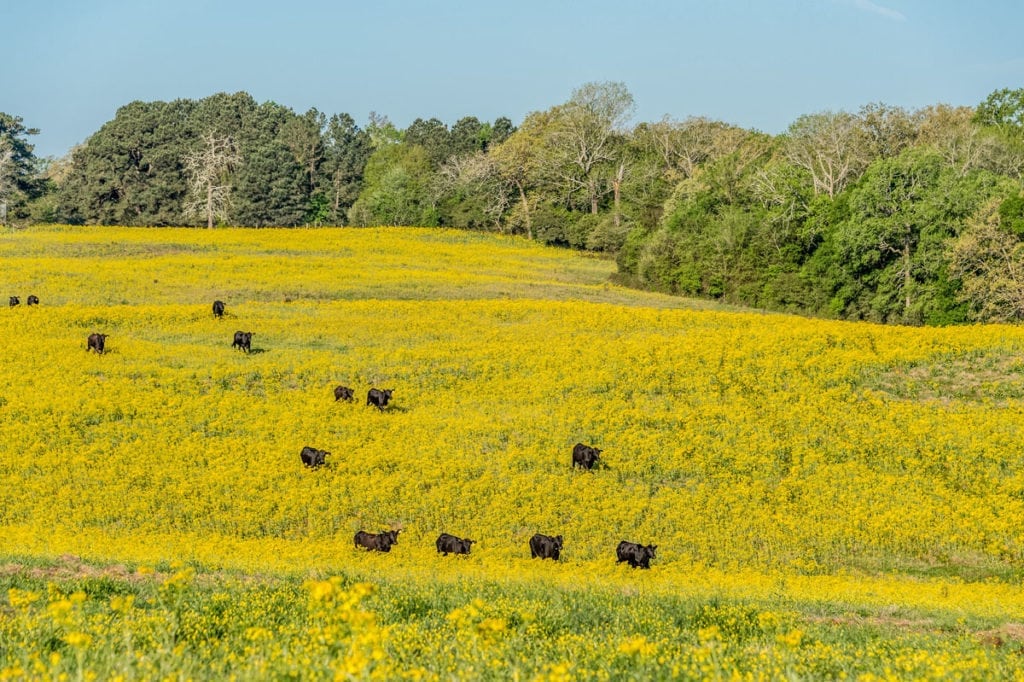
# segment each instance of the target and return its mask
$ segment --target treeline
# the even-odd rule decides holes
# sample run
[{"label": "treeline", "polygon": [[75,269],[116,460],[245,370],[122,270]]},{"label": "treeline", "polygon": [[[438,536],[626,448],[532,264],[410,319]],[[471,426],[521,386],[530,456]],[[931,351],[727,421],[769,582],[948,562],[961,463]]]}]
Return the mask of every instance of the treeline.
[{"label": "treeline", "polygon": [[822,112],[800,116],[782,135],[771,135],[704,118],[633,123],[634,99],[622,83],[591,83],[578,88],[566,102],[528,115],[516,128],[507,117],[485,123],[470,115],[449,126],[436,118],[416,120],[403,131],[374,113],[363,128],[348,114],[298,113],[274,103],[256,103],[247,93],[220,94],[204,99],[130,103],[67,158],[39,165],[27,140],[33,132],[16,117],[0,113],[0,201],[10,206],[9,220],[86,224],[295,226],[300,225],[431,225],[522,234],[547,243],[614,254],[621,280],[637,286],[776,310],[908,324],[944,324],[978,320],[1017,320],[1024,316],[1024,90],[998,90],[976,107],[933,106],[914,111],[872,103],[855,112]]}]

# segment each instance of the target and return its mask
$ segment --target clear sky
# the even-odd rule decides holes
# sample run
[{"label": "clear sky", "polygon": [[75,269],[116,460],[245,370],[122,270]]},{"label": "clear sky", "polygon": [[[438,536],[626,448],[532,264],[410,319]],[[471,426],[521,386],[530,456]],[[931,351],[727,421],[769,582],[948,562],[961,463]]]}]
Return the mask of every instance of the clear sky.
[{"label": "clear sky", "polygon": [[19,116],[42,133],[34,138],[37,156],[59,156],[88,137],[129,101],[204,97],[217,92],[247,91],[258,101],[274,101],[302,112],[313,106],[328,114],[348,112],[363,126],[371,110],[386,115],[401,128],[417,117],[437,117],[449,124],[468,114],[487,121],[505,115],[518,124],[527,113],[566,101],[574,88],[588,81],[623,81],[636,98],[638,121],[701,115],[772,133],[781,132],[800,115],[879,102],[913,108],[938,103],[974,106],[995,89],[1024,87],[1024,0],[632,0],[507,0],[503,2],[407,0],[0,0],[1,43],[5,57],[0,73],[0,111]]}]

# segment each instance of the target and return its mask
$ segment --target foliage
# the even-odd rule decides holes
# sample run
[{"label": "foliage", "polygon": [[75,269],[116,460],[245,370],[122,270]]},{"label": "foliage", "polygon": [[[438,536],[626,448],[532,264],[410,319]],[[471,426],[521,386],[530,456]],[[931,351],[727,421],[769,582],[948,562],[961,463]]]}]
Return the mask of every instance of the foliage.
[{"label": "foliage", "polygon": [[[207,133],[236,140],[241,161],[215,185],[232,199],[218,204],[221,222],[250,226],[342,225],[425,225],[526,235],[543,243],[616,255],[619,282],[766,309],[912,325],[1005,319],[977,298],[985,288],[966,293],[949,259],[954,239],[982,219],[974,213],[991,199],[1001,201],[1001,230],[1018,231],[1024,162],[1022,90],[997,89],[975,108],[939,104],[912,111],[874,101],[855,111],[824,111],[801,115],[780,135],[774,136],[702,117],[633,123],[634,99],[622,82],[588,82],[573,90],[567,101],[528,114],[517,128],[504,116],[489,122],[465,115],[450,125],[437,118],[417,118],[403,130],[374,111],[363,129],[347,114],[326,115],[313,108],[301,115],[272,102],[258,104],[246,93],[172,102],[132,102],[72,154],[70,174],[34,180],[35,195],[19,204],[19,215],[74,223],[152,225],[210,222],[212,199],[207,191],[202,219],[184,211],[189,197],[183,160],[196,156]],[[1009,266],[1005,258],[990,267]]]},{"label": "foliage", "polygon": [[22,117],[0,112],[0,200],[7,212],[4,223],[29,217],[28,202],[40,196],[45,188],[45,182],[36,176],[34,147],[28,140],[29,136],[38,134],[38,129],[25,127]]}]

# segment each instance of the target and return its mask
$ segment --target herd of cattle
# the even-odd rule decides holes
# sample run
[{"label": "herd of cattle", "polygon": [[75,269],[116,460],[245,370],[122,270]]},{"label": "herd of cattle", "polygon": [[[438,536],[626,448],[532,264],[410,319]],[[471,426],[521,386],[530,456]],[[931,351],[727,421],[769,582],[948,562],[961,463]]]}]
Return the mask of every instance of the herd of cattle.
[{"label": "herd of cattle", "polygon": [[[655,557],[656,545],[643,545],[623,540],[616,548],[617,563],[626,562],[632,567],[650,568],[649,561]],[[400,529],[394,529],[375,534],[360,530],[354,537],[355,547],[374,551],[387,552],[397,543]],[[531,558],[558,560],[563,546],[562,535],[550,536],[538,533],[529,539]],[[436,541],[437,552],[445,556],[449,554],[469,554],[471,545],[477,541],[456,536],[442,532]],[[596,466],[602,451],[598,448],[577,442],[572,451],[572,467],[590,470]],[[326,464],[326,457],[332,453],[305,445],[300,454],[302,464],[310,468],[318,468]],[[392,398],[393,390],[372,388],[368,391],[366,406],[372,405],[382,412]],[[251,351],[252,332],[235,331],[232,347],[247,353]],[[103,355],[107,334],[92,333],[87,338],[87,349]],[[354,389],[339,384],[334,390],[335,401],[353,401],[355,396]],[[225,304],[217,299],[212,308],[214,316],[222,318],[225,312]],[[27,305],[39,305],[39,299],[33,294],[27,298]],[[18,296],[10,296],[10,308],[21,304]]]},{"label": "herd of cattle", "polygon": [[[643,545],[623,540],[616,548],[617,563],[626,562],[634,568],[650,569],[650,560],[656,557],[656,545]],[[400,529],[392,529],[375,534],[360,530],[354,536],[355,547],[388,553],[397,542]],[[537,533],[529,539],[531,558],[559,560],[563,544],[562,535],[552,536]],[[443,532],[436,541],[437,552],[445,556],[449,554],[469,554],[474,540],[462,538]],[[591,470],[595,465],[602,450],[577,442],[572,451],[572,466]],[[301,463],[310,468],[317,468],[326,464],[326,458],[330,452],[305,445],[300,454]],[[380,391],[371,388],[367,405],[374,404],[382,410],[391,394],[392,390]],[[338,386],[335,390],[336,401],[344,397],[349,401],[353,398],[352,388]],[[383,404],[375,403],[373,398],[383,396]]]},{"label": "herd of cattle", "polygon": [[[643,545],[623,540],[616,548],[617,563],[627,562],[631,567],[649,569],[651,559],[655,558],[657,545]],[[382,552],[390,552],[392,546],[397,544],[400,529],[393,529],[375,534],[360,530],[354,536],[355,547]],[[552,559],[558,561],[563,545],[563,539],[560,535],[554,537],[538,533],[530,538],[529,543],[531,558]],[[445,556],[449,554],[469,554],[471,546],[477,541],[455,536],[448,533],[441,533],[435,543],[437,552]]]}]

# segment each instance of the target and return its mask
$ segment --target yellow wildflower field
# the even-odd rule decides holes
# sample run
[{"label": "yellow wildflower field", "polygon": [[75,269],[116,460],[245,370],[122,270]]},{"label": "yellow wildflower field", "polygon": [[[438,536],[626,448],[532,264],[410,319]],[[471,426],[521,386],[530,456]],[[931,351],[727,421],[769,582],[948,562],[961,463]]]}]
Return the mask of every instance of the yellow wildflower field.
[{"label": "yellow wildflower field", "polygon": [[[23,301],[0,312],[0,553],[11,561],[43,561],[70,554],[98,564],[187,565],[206,571],[312,580],[301,601],[341,599],[352,675],[501,677],[509,668],[508,633],[516,607],[472,602],[465,584],[540,585],[549,590],[742,603],[814,603],[874,614],[904,610],[1000,625],[1024,619],[1024,421],[1024,332],[1016,327],[896,328],[730,310],[610,285],[614,263],[499,236],[426,229],[215,230],[51,227],[0,233],[0,294]],[[470,632],[483,668],[445,670],[394,658],[406,641],[426,648],[435,630],[383,628],[371,615],[351,620],[372,590],[325,582],[332,575],[422,590],[462,590],[467,600],[448,611],[439,631]],[[729,677],[726,618],[695,628],[686,660],[668,654],[670,641],[642,634],[592,645],[623,663],[664,659],[648,676]],[[807,662],[840,655],[810,648],[802,615],[764,609],[741,619],[771,641],[764,666],[736,664],[757,678],[782,676],[801,650],[801,675],[829,674]],[[909,648],[869,675],[940,678],[961,664],[972,678],[995,656],[980,645],[959,652]],[[354,548],[354,532],[402,528],[399,542],[386,555]],[[620,540],[658,545],[650,571],[615,563]],[[527,541],[537,531],[565,538],[560,562],[531,560]],[[9,618],[32,622],[66,594],[20,603],[20,592],[8,598]],[[522,672],[526,677],[592,676],[555,655]],[[470,556],[441,558],[433,543],[441,531],[476,540]],[[65,628],[63,665],[101,636],[74,623]],[[571,468],[571,450],[578,441],[602,449],[601,464],[590,472]],[[307,445],[331,452],[322,469],[303,468],[298,452]],[[365,404],[369,387],[394,389],[393,401],[383,412]],[[50,662],[0,660],[14,679]],[[253,332],[251,354],[231,349],[236,330]],[[92,332],[108,334],[105,354],[85,350]],[[334,401],[337,384],[354,388],[355,402]],[[247,675],[276,677],[284,669],[251,667]],[[215,298],[227,303],[223,320],[210,313]],[[246,637],[281,641],[256,627]],[[1000,675],[1022,670],[1000,659]],[[333,610],[317,627],[336,627]]]}]

